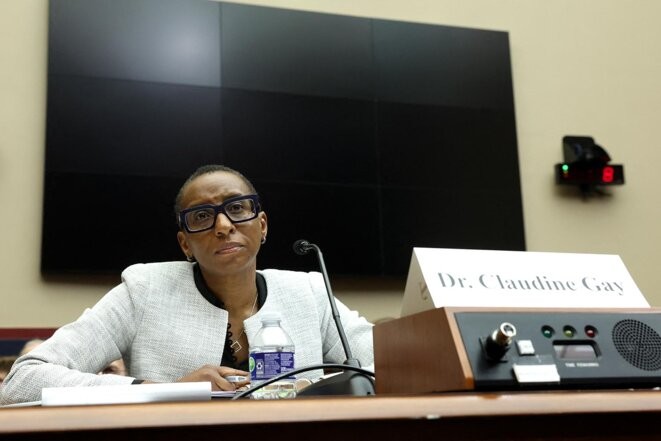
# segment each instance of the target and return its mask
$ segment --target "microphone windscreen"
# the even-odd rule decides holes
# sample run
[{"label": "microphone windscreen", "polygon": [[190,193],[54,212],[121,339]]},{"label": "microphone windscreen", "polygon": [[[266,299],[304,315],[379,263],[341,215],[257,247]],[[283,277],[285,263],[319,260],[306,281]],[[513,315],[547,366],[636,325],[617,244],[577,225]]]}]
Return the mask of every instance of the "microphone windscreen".
[{"label": "microphone windscreen", "polygon": [[309,242],[305,240],[301,239],[294,241],[293,248],[294,252],[299,255],[303,255],[307,254],[310,250],[311,248]]}]

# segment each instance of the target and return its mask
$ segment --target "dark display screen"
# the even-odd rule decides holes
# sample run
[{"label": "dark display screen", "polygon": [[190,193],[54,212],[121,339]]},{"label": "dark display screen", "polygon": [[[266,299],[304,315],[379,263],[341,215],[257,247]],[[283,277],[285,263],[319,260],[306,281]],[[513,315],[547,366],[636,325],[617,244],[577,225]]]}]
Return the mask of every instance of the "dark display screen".
[{"label": "dark display screen", "polygon": [[553,347],[557,358],[570,361],[588,361],[597,359],[597,353],[595,348],[591,343],[580,344],[554,343]]},{"label": "dark display screen", "polygon": [[407,273],[413,247],[525,250],[524,231],[508,33],[503,32],[411,23],[196,0],[50,0],[46,155],[41,268],[44,273],[116,273],[132,263],[184,259],[177,242],[173,200],[181,184],[200,164],[224,164],[243,172],[256,186],[269,220],[269,236],[257,259],[258,268],[316,270],[315,256],[295,256],[291,243],[302,238],[321,246],[330,274],[403,276]]},{"label": "dark display screen", "polygon": [[624,184],[624,171],[622,165],[595,165],[573,164],[556,164],[556,180],[558,184],[576,185],[580,184],[595,185],[620,185]]}]

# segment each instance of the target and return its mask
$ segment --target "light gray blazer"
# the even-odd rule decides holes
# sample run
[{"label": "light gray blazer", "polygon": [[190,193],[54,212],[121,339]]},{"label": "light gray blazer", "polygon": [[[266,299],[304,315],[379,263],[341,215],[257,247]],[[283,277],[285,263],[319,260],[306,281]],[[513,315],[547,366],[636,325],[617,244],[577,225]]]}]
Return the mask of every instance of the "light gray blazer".
[{"label": "light gray blazer", "polygon": [[[41,400],[41,388],[47,387],[129,384],[136,378],[162,382],[172,382],[207,364],[220,365],[226,338],[228,312],[210,304],[198,291],[194,282],[192,264],[186,261],[132,265],[122,273],[122,283],[110,291],[92,308],[85,311],[78,320],[62,327],[47,341],[17,360],[0,390],[0,404]],[[275,270],[262,270],[268,293],[266,301],[258,313],[243,322],[249,343],[261,326],[260,316],[266,312],[278,311],[282,318],[281,325],[293,339],[296,350],[295,363],[297,368],[324,362],[343,363],[345,356],[332,316],[321,274]],[[365,366],[373,365],[372,325],[338,301],[337,305],[354,356]],[[130,376],[97,375],[106,365],[120,357],[124,358]],[[321,371],[313,371],[299,376],[313,378],[321,375]]]}]

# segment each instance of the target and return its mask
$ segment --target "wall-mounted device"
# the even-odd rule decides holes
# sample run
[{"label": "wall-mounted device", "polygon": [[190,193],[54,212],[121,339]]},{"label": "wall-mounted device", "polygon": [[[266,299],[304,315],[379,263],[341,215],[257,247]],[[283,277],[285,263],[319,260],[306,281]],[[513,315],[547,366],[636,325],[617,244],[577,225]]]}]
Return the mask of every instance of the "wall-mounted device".
[{"label": "wall-mounted device", "polygon": [[624,184],[624,174],[623,165],[609,163],[611,158],[603,148],[595,143],[593,137],[581,136],[563,136],[563,150],[564,162],[555,165],[555,173],[556,183],[560,185],[572,185],[580,187],[584,194],[593,191],[600,186],[620,185]]},{"label": "wall-mounted device", "polygon": [[417,393],[471,390],[500,390],[655,387],[661,386],[661,309],[614,309],[580,310],[477,308],[445,307],[426,311],[376,325],[374,331],[376,393]]}]

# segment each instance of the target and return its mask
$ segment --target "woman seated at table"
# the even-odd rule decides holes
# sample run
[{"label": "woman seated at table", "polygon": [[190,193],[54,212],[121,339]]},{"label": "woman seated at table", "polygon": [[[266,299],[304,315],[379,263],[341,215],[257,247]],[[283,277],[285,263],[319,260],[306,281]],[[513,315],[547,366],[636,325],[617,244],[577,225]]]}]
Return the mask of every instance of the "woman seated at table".
[{"label": "woman seated at table", "polygon": [[[282,326],[290,335],[296,346],[296,368],[324,362],[345,362],[345,354],[333,320],[321,274],[268,269],[257,271],[257,253],[267,237],[268,223],[255,188],[242,174],[225,166],[211,165],[202,167],[193,173],[183,185],[176,198],[175,209],[180,229],[177,234],[179,244],[188,261],[139,264],[128,267],[122,274],[122,283],[110,291],[93,307],[85,311],[76,321],[61,328],[49,339],[16,361],[0,392],[2,404],[40,400],[42,387],[116,385],[146,382],[187,382],[210,381],[214,390],[234,390],[237,386],[223,378],[229,375],[248,375],[248,345],[261,326],[260,315],[277,311],[282,317]],[[365,366],[373,365],[372,325],[339,301],[337,306],[355,357]],[[106,366],[122,357],[128,370],[128,376],[96,374]],[[298,377],[318,378],[323,372],[313,370]]]}]

